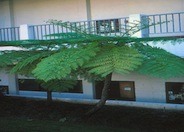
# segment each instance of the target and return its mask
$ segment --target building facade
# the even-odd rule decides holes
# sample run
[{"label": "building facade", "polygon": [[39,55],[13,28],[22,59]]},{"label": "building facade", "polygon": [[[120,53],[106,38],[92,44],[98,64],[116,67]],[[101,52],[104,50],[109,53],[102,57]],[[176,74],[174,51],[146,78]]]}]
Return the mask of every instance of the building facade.
[{"label": "building facade", "polygon": [[[47,20],[52,19],[82,23],[89,23],[95,26],[94,32],[100,33],[104,23],[111,24],[111,30],[116,30],[111,35],[118,35],[118,33],[121,29],[120,23],[124,26],[134,21],[144,22],[142,16],[149,18],[154,23],[161,23],[146,30],[142,30],[133,37],[153,37],[157,36],[176,37],[184,37],[184,0],[156,0],[152,1],[144,0],[73,0],[31,0],[27,1],[23,0],[0,0],[0,41],[6,41],[30,39],[45,39],[43,37],[47,32],[53,32],[54,28],[50,30],[49,29],[48,25],[45,25]],[[140,102],[169,103],[184,103],[184,77],[178,78],[162,79],[140,75],[136,73],[132,73],[127,75],[120,75],[114,73],[112,79],[111,90],[109,98],[111,100],[122,100]],[[34,78],[21,76],[22,75],[15,75],[9,74],[7,70],[1,68],[0,75],[0,87],[8,90],[9,95],[13,95],[42,97],[46,96],[46,92],[34,81]],[[90,83],[82,79],[78,79],[80,80],[72,92],[72,90],[67,93],[53,93],[53,97],[60,98],[89,99],[99,99],[103,82],[98,82]],[[174,45],[168,42],[169,43],[163,45],[158,43],[155,45],[151,43],[149,44],[153,46],[158,46],[165,49],[170,52],[181,57],[184,57],[184,43],[180,43]],[[2,51],[4,49],[0,47]]]}]

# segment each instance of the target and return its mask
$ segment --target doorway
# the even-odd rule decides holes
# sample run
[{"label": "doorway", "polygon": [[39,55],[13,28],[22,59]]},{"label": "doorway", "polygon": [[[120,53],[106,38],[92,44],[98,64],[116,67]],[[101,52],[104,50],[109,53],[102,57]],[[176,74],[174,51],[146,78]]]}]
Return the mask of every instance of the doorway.
[{"label": "doorway", "polygon": [[[109,95],[108,99],[113,100],[122,100],[131,101],[135,101],[135,91],[134,82],[132,81],[112,81],[110,87]],[[104,83],[103,81],[96,81],[95,84],[96,95],[96,99],[100,99],[101,97],[102,90]]]}]

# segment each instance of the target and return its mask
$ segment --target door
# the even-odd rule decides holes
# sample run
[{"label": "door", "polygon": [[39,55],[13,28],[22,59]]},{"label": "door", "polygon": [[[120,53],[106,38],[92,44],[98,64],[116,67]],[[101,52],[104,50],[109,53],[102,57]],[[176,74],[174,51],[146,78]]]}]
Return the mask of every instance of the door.
[{"label": "door", "polygon": [[120,98],[123,100],[135,101],[135,93],[134,82],[130,82],[132,81],[128,82],[121,82],[119,83],[120,87]]}]

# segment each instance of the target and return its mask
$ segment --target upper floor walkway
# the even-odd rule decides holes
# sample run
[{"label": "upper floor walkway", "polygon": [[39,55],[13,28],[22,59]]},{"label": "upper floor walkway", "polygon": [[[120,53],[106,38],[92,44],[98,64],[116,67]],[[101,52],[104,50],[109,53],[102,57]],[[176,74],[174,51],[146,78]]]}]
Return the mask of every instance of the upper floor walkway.
[{"label": "upper floor walkway", "polygon": [[183,37],[184,35],[184,12],[180,12],[176,13],[157,14],[147,15],[142,15],[138,14],[130,15],[127,17],[107,19],[95,20],[86,21],[72,22],[68,24],[70,24],[67,29],[65,26],[49,24],[35,25],[21,25],[18,27],[10,27],[0,28],[0,41],[12,41],[29,39],[36,40],[40,40],[55,39],[56,37],[48,36],[50,37],[46,36],[50,34],[64,33],[68,33],[78,31],[82,31],[88,33],[101,35],[116,36],[118,35],[121,36],[129,34],[132,29],[136,27],[136,31],[140,32],[139,33],[136,37],[157,37],[161,36],[170,37],[170,36],[175,37]]}]

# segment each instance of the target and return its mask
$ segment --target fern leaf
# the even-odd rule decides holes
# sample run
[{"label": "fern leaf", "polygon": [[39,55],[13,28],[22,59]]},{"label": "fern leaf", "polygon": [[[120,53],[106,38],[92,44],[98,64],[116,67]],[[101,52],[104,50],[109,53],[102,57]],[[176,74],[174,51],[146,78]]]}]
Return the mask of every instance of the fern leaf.
[{"label": "fern leaf", "polygon": [[12,66],[16,64],[23,59],[24,59],[28,56],[27,52],[23,51],[13,51],[11,52],[6,52],[0,55],[0,60],[1,64],[0,62],[0,67],[3,67]]},{"label": "fern leaf", "polygon": [[96,45],[97,44],[91,44],[86,47],[80,48],[72,48],[64,49],[59,52],[52,55],[42,60],[33,71],[34,76],[39,79],[42,80],[47,81],[55,79],[62,79],[69,75],[71,72],[77,70],[77,68],[81,66],[86,62],[92,57],[95,56],[98,49]]},{"label": "fern leaf", "polygon": [[[27,71],[26,69],[30,67],[28,66],[31,66],[32,63],[36,61],[38,63],[39,61],[37,60],[40,60],[45,57],[49,56],[54,52],[52,51],[28,51],[30,52],[26,52],[27,56],[22,58],[24,59],[20,61],[11,69],[11,71],[9,72],[14,73],[15,73],[26,70]],[[34,65],[36,65],[35,62]]]},{"label": "fern leaf", "polygon": [[156,77],[163,78],[168,78],[175,77],[184,76],[184,60],[181,58],[168,52],[163,49],[155,47],[152,47],[148,45],[141,45],[140,43],[138,47],[137,47],[140,52],[145,55],[143,64],[138,70],[139,73],[149,75]]},{"label": "fern leaf", "polygon": [[122,74],[124,74],[134,70],[135,69],[140,65],[141,65],[142,59],[142,55],[135,50],[127,46],[117,47],[111,45],[106,46],[101,48],[100,52],[96,55],[94,59],[92,59],[89,63],[85,65],[85,68],[89,69],[89,72],[98,75],[102,75],[100,76],[104,77],[110,73],[114,72]]}]

